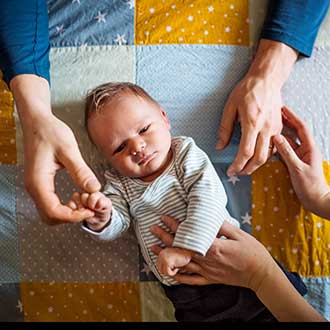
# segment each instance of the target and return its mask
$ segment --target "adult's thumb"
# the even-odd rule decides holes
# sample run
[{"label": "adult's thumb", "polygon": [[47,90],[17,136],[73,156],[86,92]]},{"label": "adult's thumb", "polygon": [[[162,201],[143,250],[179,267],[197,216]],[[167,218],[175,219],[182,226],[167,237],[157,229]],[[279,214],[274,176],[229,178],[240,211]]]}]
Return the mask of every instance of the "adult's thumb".
[{"label": "adult's thumb", "polygon": [[89,193],[92,193],[100,190],[101,185],[97,178],[91,169],[87,165],[83,159],[78,148],[77,147],[77,152],[73,154],[72,152],[62,155],[62,159],[60,160],[63,165],[68,171],[70,175],[78,187]]},{"label": "adult's thumb", "polygon": [[297,155],[287,140],[283,135],[278,135],[273,137],[273,141],[279,153],[283,160],[286,164],[289,170],[290,171],[301,167],[302,163],[302,162]]},{"label": "adult's thumb", "polygon": [[229,239],[236,239],[239,237],[239,233],[240,229],[226,221],[224,221],[219,231],[217,236],[219,237],[224,236]]}]

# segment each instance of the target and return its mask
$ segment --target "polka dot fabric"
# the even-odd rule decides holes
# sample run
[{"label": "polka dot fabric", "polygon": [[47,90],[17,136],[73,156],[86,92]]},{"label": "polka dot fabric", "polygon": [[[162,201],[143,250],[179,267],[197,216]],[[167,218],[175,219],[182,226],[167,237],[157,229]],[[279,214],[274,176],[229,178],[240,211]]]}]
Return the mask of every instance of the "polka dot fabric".
[{"label": "polka dot fabric", "polygon": [[184,135],[193,137],[199,147],[205,151],[213,162],[220,163],[231,162],[234,158],[240,138],[240,129],[237,124],[232,138],[227,148],[221,151],[215,149],[221,117],[228,95],[247,70],[250,62],[250,51],[247,47],[194,45],[172,45],[162,46],[161,45],[138,47],[136,51],[136,83],[148,91],[152,97],[159,102],[167,113],[172,126],[172,135]]},{"label": "polka dot fabric", "polygon": [[15,189],[16,179],[16,167],[12,165],[0,165],[0,286],[4,283],[14,283],[20,281],[21,277],[20,266],[19,243],[17,238],[18,236],[18,227],[16,213],[16,193]]},{"label": "polka dot fabric", "polygon": [[[271,254],[289,270],[298,272],[301,276],[330,276],[330,222],[317,216],[306,210],[302,207],[297,198],[291,185],[288,173],[283,163],[277,161],[266,165],[253,174],[252,179],[252,232],[255,237],[262,242]],[[326,178],[329,183],[330,180],[330,162],[324,162],[323,166]]]},{"label": "polka dot fabric", "polygon": [[[171,121],[173,135],[182,134],[194,137],[199,146],[208,153],[224,184],[228,197],[228,209],[241,223],[243,230],[253,233],[284,266],[303,275],[309,291],[306,299],[329,319],[330,283],[330,242],[329,223],[302,208],[293,192],[285,167],[278,161],[270,163],[250,177],[227,177],[225,172],[235,155],[240,139],[240,129],[237,124],[229,146],[221,152],[215,150],[218,128],[225,103],[232,89],[248,70],[267,9],[267,0],[141,0],[95,1],[92,9],[82,0],[64,1],[49,0],[50,35],[52,48],[50,54],[51,67],[52,107],[54,114],[72,128],[83,156],[101,180],[105,161],[88,140],[84,126],[83,98],[87,90],[107,81],[129,81],[141,85],[164,107]],[[23,137],[17,114],[13,110],[13,97],[0,76],[0,321],[76,321],[80,322],[93,321],[174,321],[174,309],[142,258],[132,229],[119,239],[105,244],[94,241],[82,231],[79,224],[50,227],[42,223],[34,204],[24,188],[23,179]],[[329,143],[329,46],[329,13],[319,34],[312,58],[299,60],[282,91],[284,101],[309,123],[326,160],[330,160]],[[64,203],[69,199],[75,187],[67,173],[63,171],[56,178],[56,190]],[[329,164],[324,162],[325,174],[329,177]]]},{"label": "polka dot fabric", "polygon": [[52,282],[50,283],[21,283],[21,289],[22,307],[24,314],[25,321],[30,322],[88,322],[92,321],[97,322],[136,322],[141,321],[140,294],[139,283],[72,283],[60,284]]},{"label": "polka dot fabric", "polygon": [[8,88],[8,87],[2,79],[2,74],[0,70],[0,164],[16,164],[16,153],[15,142],[16,144],[15,135],[15,121],[13,115],[13,98],[11,93]]},{"label": "polka dot fabric", "polygon": [[[121,238],[112,242],[102,243],[93,240],[80,228],[80,224],[57,226],[53,227],[43,224],[32,201],[23,187],[23,170],[20,166],[18,175],[17,204],[17,213],[19,228],[19,236],[21,260],[22,280],[28,282],[114,282],[137,281],[139,277],[138,246],[134,235],[131,230]],[[63,173],[58,176],[56,188],[63,201],[68,201],[73,192],[73,183],[67,174]]]},{"label": "polka dot fabric", "polygon": [[236,45],[249,45],[248,0],[224,0],[216,1],[194,0],[189,1],[159,0],[141,0],[136,2],[135,41],[136,45],[165,44],[213,44]]}]

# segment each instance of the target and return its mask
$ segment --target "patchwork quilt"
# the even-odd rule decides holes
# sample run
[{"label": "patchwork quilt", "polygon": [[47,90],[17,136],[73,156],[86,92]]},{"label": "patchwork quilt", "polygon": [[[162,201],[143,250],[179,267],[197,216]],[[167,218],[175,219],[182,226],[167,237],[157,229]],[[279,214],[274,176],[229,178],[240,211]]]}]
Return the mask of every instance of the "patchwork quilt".
[{"label": "patchwork quilt", "polygon": [[[243,77],[250,64],[267,8],[267,0],[104,0],[100,1],[76,0],[48,0],[50,41],[52,108],[55,114],[72,128],[77,139],[83,156],[101,179],[106,162],[89,142],[83,126],[83,98],[87,90],[107,81],[131,81],[144,87],[166,110],[173,127],[173,135],[191,135],[200,147],[208,153],[226,189],[229,212],[241,222],[242,229],[253,234],[288,269],[301,275],[309,291],[306,298],[326,318],[330,319],[330,222],[306,211],[300,204],[292,188],[286,168],[280,160],[274,159],[249,177],[226,177],[226,170],[236,153],[241,131],[237,126],[230,145],[222,152],[215,150],[217,132],[225,102],[235,84]],[[95,242],[82,231],[79,224],[50,227],[42,223],[34,204],[24,188],[23,144],[22,133],[12,96],[4,81],[0,81],[0,321],[174,321],[173,308],[142,258],[133,231],[128,231],[122,238],[110,243]],[[330,94],[328,89],[330,77],[330,17],[327,16],[322,26],[311,59],[299,59],[283,91],[284,102],[307,121],[323,153],[325,177],[330,181]],[[69,175],[64,170],[56,178],[57,192],[65,203],[76,188]]]}]

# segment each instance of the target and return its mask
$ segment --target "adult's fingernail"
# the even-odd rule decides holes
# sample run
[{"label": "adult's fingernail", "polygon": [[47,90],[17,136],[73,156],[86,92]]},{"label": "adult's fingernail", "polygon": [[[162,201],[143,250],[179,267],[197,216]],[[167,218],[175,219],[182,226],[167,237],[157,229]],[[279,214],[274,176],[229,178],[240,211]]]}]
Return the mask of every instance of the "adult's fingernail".
[{"label": "adult's fingernail", "polygon": [[222,140],[220,139],[219,139],[216,145],[216,149],[218,150],[223,148],[224,146],[224,144]]},{"label": "adult's fingernail", "polygon": [[91,179],[87,182],[86,187],[86,188],[89,192],[93,192],[99,190],[101,187],[99,182],[95,179]]},{"label": "adult's fingernail", "polygon": [[234,176],[235,174],[235,172],[233,170],[229,168],[227,171],[227,176],[230,177]]},{"label": "adult's fingernail", "polygon": [[273,137],[273,141],[276,143],[281,143],[285,140],[284,139],[282,135],[278,135]]}]

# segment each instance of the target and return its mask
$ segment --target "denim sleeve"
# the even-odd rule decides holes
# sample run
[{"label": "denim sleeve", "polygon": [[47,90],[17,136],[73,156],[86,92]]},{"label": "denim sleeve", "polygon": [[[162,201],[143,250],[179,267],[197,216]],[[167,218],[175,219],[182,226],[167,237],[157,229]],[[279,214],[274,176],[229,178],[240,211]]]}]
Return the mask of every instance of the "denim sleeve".
[{"label": "denim sleeve", "polygon": [[1,15],[0,22],[0,69],[3,73],[3,78],[8,85],[10,80],[17,75],[22,74],[34,74],[42,77],[50,81],[50,77],[49,70],[50,66],[49,61],[49,53],[50,45],[49,41],[47,0],[0,0],[0,11]]},{"label": "denim sleeve", "polygon": [[269,5],[268,14],[261,34],[261,38],[278,41],[286,44],[300,52],[303,55],[309,57],[312,53],[314,43],[320,26],[328,8],[330,0],[270,0]]}]

